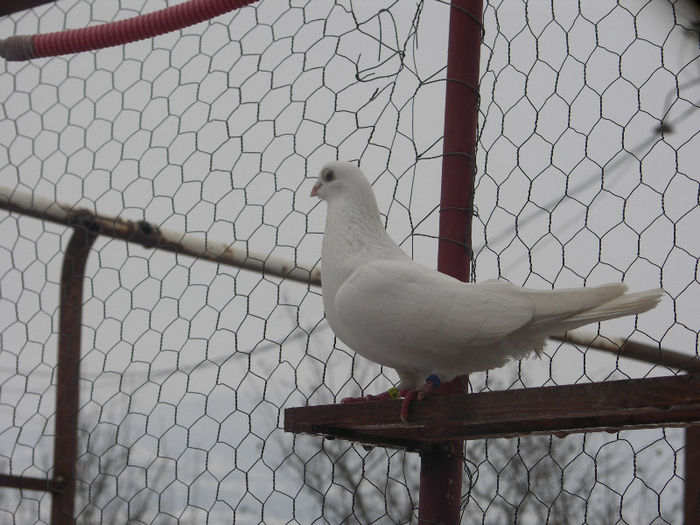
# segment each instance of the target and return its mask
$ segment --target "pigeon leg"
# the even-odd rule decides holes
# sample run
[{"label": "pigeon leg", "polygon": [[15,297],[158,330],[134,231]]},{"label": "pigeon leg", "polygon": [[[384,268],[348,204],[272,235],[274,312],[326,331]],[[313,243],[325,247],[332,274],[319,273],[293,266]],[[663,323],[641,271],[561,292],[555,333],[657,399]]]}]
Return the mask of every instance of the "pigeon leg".
[{"label": "pigeon leg", "polygon": [[405,424],[407,421],[410,406],[414,399],[422,400],[428,395],[433,395],[437,393],[437,390],[440,385],[440,378],[432,373],[426,380],[425,384],[422,386],[408,391],[404,397],[401,409],[401,419]]}]

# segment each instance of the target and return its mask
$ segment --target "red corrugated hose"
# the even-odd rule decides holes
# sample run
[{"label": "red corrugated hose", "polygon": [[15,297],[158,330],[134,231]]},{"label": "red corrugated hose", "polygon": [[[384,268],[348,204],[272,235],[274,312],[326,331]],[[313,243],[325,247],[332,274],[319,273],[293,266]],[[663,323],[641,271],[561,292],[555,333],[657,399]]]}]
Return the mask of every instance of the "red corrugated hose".
[{"label": "red corrugated hose", "polygon": [[102,25],[45,34],[12,36],[0,41],[0,55],[9,61],[16,61],[42,57],[54,56],[104,48],[153,37],[192,25],[253,3],[258,0],[190,0],[181,4],[143,15]]}]

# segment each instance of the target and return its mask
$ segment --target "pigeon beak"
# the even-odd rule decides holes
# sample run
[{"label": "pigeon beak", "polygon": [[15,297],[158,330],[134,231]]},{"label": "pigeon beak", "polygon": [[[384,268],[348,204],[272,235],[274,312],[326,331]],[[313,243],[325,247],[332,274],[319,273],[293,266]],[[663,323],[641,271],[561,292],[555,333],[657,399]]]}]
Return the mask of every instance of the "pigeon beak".
[{"label": "pigeon beak", "polygon": [[320,180],[316,182],[312,189],[310,196],[313,197],[317,197],[318,195],[319,189],[321,188],[322,184],[322,183]]}]

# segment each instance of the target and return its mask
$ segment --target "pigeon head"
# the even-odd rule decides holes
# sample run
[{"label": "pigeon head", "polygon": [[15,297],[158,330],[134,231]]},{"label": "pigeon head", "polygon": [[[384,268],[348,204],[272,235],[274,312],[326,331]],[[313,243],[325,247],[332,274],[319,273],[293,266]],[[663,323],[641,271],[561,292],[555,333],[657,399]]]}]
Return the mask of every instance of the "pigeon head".
[{"label": "pigeon head", "polygon": [[311,196],[316,196],[323,200],[328,201],[341,196],[347,196],[358,193],[366,193],[368,189],[371,193],[371,186],[359,167],[353,164],[346,162],[329,162],[323,166],[316,181],[311,192]]}]

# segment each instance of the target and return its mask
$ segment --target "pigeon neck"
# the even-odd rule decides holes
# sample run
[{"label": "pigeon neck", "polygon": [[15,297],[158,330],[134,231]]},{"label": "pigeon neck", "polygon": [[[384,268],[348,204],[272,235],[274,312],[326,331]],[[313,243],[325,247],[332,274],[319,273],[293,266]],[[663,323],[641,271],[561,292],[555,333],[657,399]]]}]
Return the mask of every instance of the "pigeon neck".
[{"label": "pigeon neck", "polygon": [[374,245],[379,241],[383,241],[387,236],[374,196],[370,193],[370,198],[356,199],[340,199],[329,201],[326,229],[327,236],[330,229],[335,237],[346,241],[346,246],[352,246],[357,249],[358,245]]}]

